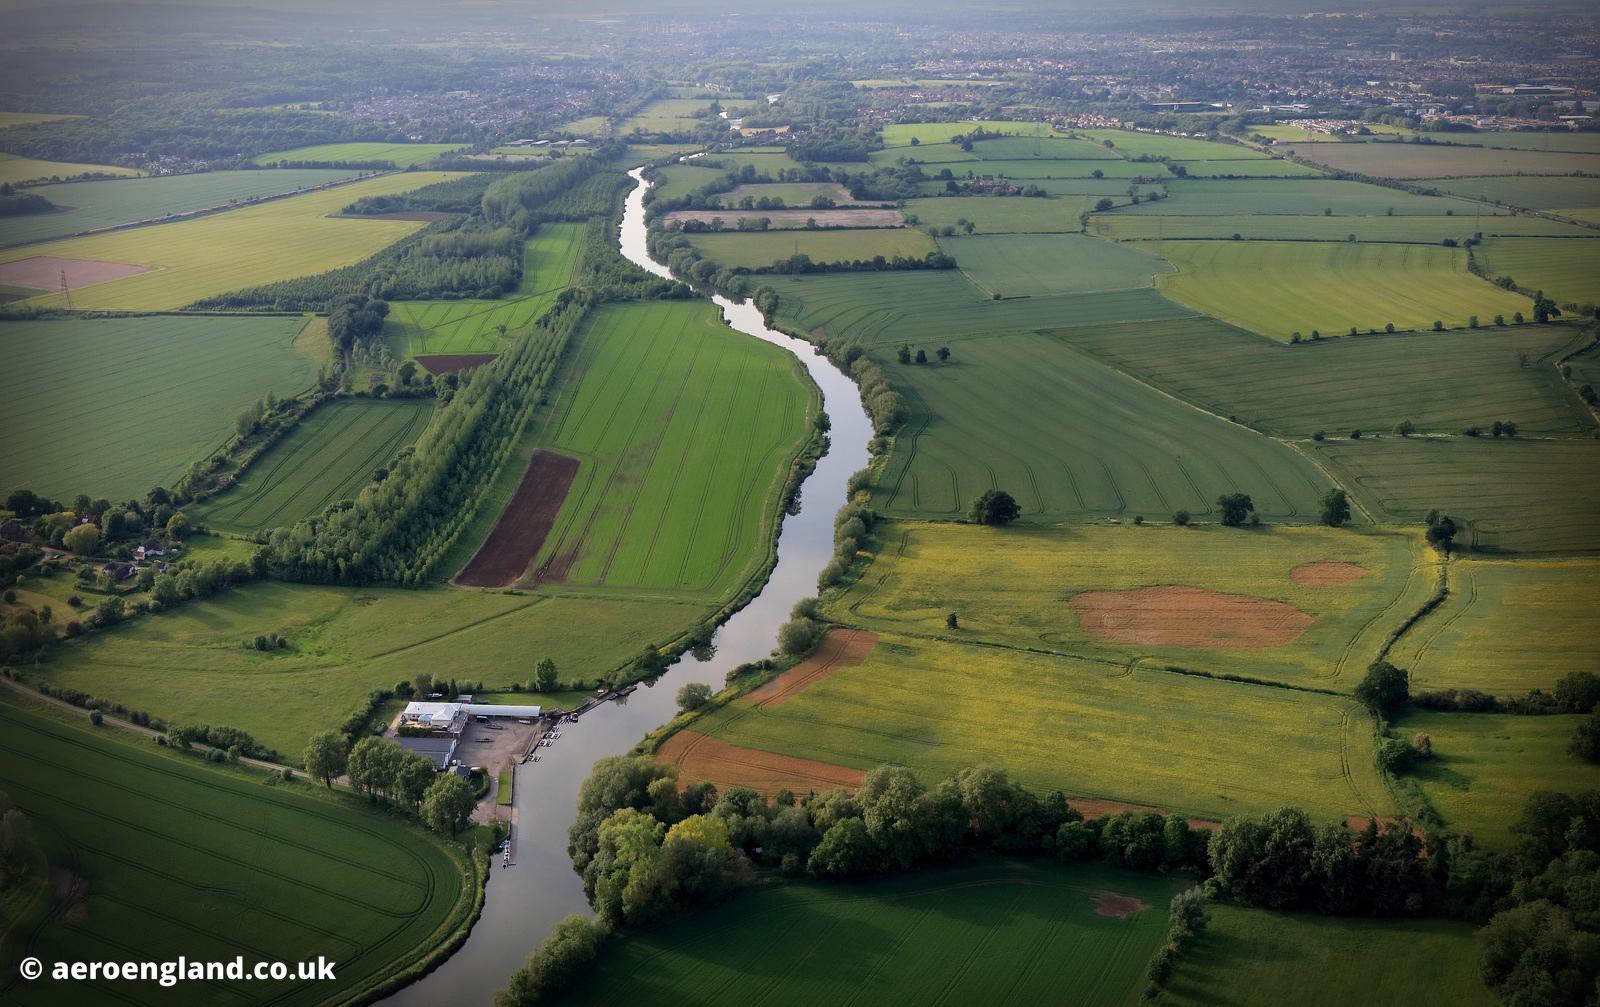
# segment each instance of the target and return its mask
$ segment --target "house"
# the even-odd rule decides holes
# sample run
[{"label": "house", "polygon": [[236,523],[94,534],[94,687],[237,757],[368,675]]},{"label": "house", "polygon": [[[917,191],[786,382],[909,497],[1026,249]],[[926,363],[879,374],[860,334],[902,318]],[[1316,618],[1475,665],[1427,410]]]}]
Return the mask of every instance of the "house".
[{"label": "house", "polygon": [[154,557],[163,556],[167,553],[166,544],[159,540],[152,539],[146,541],[135,549],[135,558],[140,561]]},{"label": "house", "polygon": [[441,771],[448,768],[459,740],[456,736],[402,737],[396,739],[402,749],[419,754],[432,761],[436,769]]},{"label": "house", "polygon": [[137,570],[132,563],[113,561],[109,561],[102,566],[101,573],[108,577],[113,583],[133,577]]},{"label": "house", "polygon": [[416,730],[448,733],[459,736],[467,721],[467,709],[464,704],[453,702],[410,702],[401,714],[401,727]]}]

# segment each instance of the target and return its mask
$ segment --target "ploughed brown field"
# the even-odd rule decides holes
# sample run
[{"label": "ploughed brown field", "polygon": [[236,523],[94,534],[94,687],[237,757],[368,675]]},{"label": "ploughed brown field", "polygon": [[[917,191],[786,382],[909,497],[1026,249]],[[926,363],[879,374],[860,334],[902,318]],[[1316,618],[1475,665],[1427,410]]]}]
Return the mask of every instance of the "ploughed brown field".
[{"label": "ploughed brown field", "polygon": [[1153,646],[1214,649],[1260,649],[1292,643],[1311,625],[1313,617],[1289,604],[1258,597],[1224,593],[1191,586],[1158,586],[1130,590],[1086,591],[1073,596],[1070,603],[1078,616],[1082,632],[1096,639]]},{"label": "ploughed brown field", "polygon": [[811,656],[750,692],[741,700],[759,706],[777,706],[798,692],[815,684],[841,668],[858,665],[866,658],[877,642],[877,634],[855,630],[831,629]]},{"label": "ploughed brown field", "polygon": [[799,794],[842,788],[853,792],[864,783],[865,773],[858,769],[736,746],[716,737],[685,729],[673,734],[655,753],[655,760],[679,768],[679,787],[707,780],[722,790],[735,786],[749,787],[771,797],[785,788]]},{"label": "ploughed brown field", "polygon": [[1370,572],[1358,564],[1343,561],[1322,560],[1310,562],[1298,565],[1289,573],[1295,584],[1314,587],[1339,587],[1352,583]]},{"label": "ploughed brown field", "polygon": [[56,291],[60,289],[63,273],[68,289],[77,289],[150,271],[153,267],[128,263],[43,256],[32,257],[0,264],[0,285],[17,286],[43,291]]},{"label": "ploughed brown field", "polygon": [[484,543],[455,580],[457,585],[472,587],[501,587],[510,585],[522,576],[540,550],[557,517],[580,464],[576,459],[540,449],[534,452],[518,488]]},{"label": "ploughed brown field", "polygon": [[414,358],[418,364],[430,373],[436,375],[473,369],[490,362],[496,358],[498,354],[492,353],[474,353],[470,354],[451,354],[419,355]]}]

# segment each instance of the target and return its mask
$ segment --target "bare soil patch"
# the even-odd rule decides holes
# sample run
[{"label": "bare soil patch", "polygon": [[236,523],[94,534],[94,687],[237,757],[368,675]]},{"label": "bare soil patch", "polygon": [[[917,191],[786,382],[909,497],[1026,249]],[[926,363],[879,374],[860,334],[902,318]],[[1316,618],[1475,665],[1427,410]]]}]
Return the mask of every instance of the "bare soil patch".
[{"label": "bare soil patch", "polygon": [[430,373],[436,375],[473,369],[493,361],[499,355],[494,353],[479,353],[477,354],[449,354],[419,355],[414,358],[418,364]]},{"label": "bare soil patch", "polygon": [[863,631],[835,629],[829,631],[822,642],[811,656],[742,697],[742,701],[759,706],[775,706],[830,675],[841,668],[858,665],[869,655],[878,640],[876,634]]},{"label": "bare soil patch", "polygon": [[735,230],[738,218],[767,218],[773,228],[804,228],[809,220],[814,219],[819,227],[859,228],[898,227],[903,225],[903,216],[898,209],[873,209],[869,208],[820,210],[807,209],[747,210],[734,208],[721,210],[679,210],[667,214],[667,220],[694,220],[709,224],[718,217],[726,224],[729,231]]},{"label": "bare soil patch", "polygon": [[721,739],[690,730],[681,730],[668,739],[655,754],[657,761],[679,768],[679,786],[708,780],[722,790],[734,785],[749,787],[770,796],[785,788],[801,794],[811,791],[820,792],[840,787],[854,791],[864,783],[865,774],[862,770],[731,745]]},{"label": "bare soil patch", "polygon": [[1179,585],[1140,588],[1131,590],[1081,592],[1070,599],[1084,633],[1099,640],[1153,646],[1202,649],[1262,649],[1294,642],[1311,624],[1312,616],[1288,604],[1254,596],[1229,594],[1196,587]]},{"label": "bare soil patch", "polygon": [[1301,586],[1320,587],[1336,587],[1348,585],[1371,572],[1358,564],[1343,561],[1319,560],[1298,565],[1291,570],[1290,575],[1293,582]]},{"label": "bare soil patch", "polygon": [[1136,898],[1107,891],[1103,891],[1096,894],[1093,898],[1096,914],[1104,917],[1123,918],[1150,907]]},{"label": "bare soil patch", "polygon": [[487,539],[454,581],[460,586],[500,587],[509,585],[521,577],[540,550],[558,514],[580,464],[577,459],[538,449],[533,455],[518,487]]},{"label": "bare soil patch", "polygon": [[0,265],[0,285],[12,285],[48,292],[60,290],[63,275],[69,290],[106,282],[150,271],[153,267],[128,263],[46,256],[36,256]]}]

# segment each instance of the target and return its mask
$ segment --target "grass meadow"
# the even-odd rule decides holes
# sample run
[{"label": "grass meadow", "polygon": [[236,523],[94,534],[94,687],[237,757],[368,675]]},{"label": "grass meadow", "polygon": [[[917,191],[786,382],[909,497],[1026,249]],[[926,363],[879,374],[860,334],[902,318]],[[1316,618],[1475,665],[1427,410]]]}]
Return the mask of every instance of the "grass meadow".
[{"label": "grass meadow", "polygon": [[[30,916],[26,952],[49,961],[132,960],[302,960],[324,955],[338,963],[334,982],[254,985],[225,980],[185,982],[189,1001],[309,1005],[356,1001],[394,973],[413,966],[463,923],[474,899],[472,872],[463,854],[398,819],[369,811],[350,798],[322,796],[305,783],[266,785],[260,772],[212,767],[111,728],[91,729],[82,717],[8,701],[1,705],[0,788],[30,817],[51,866],[57,896]],[[92,980],[74,983],[38,982],[26,995],[31,1004],[78,1004],[94,998],[137,1004],[170,1003],[173,993],[154,984]]]},{"label": "grass meadow", "polygon": [[1066,233],[1083,231],[1082,214],[1091,210],[1097,201],[1096,197],[1084,195],[1043,198],[1024,198],[981,196],[960,196],[921,198],[906,201],[904,212],[917,218],[917,226],[930,227],[958,226],[961,220],[971,221],[979,234]]},{"label": "grass meadow", "polygon": [[1334,217],[1357,216],[1485,216],[1509,212],[1447,196],[1427,196],[1351,180],[1285,178],[1252,180],[1201,179],[1170,180],[1165,183],[1167,198],[1142,203],[1117,212],[1166,216],[1179,215],[1326,215]]},{"label": "grass meadow", "polygon": [[1382,521],[1419,522],[1429,510],[1438,508],[1465,525],[1459,541],[1489,551],[1540,553],[1589,553],[1600,551],[1600,527],[1592,518],[1596,496],[1600,491],[1600,444],[1592,440],[1492,440],[1485,438],[1390,438],[1330,441],[1315,446],[1318,455],[1358,501]]},{"label": "grass meadow", "polygon": [[[1284,526],[1252,531],[1206,526],[1007,528],[894,522],[883,527],[881,551],[854,585],[828,607],[831,619],[868,629],[1049,651],[1153,668],[1174,666],[1342,690],[1352,687],[1377,653],[1387,633],[1425,601],[1434,586],[1433,556],[1414,534]],[[1124,643],[1107,640],[1083,623],[1073,601],[1082,592],[1126,592],[1175,586],[1194,587],[1243,599],[1266,599],[1309,616],[1301,633],[1267,647],[1244,631],[1264,627],[1276,614],[1245,614],[1190,601],[1155,603],[1147,617],[1184,641]],[[1297,567],[1320,563],[1355,564],[1359,575],[1345,584],[1306,584],[1296,579]],[[959,629],[951,633],[944,624],[947,612],[959,613]]]},{"label": "grass meadow", "polygon": [[398,168],[404,169],[429,161],[443,154],[463,148],[462,144],[430,143],[344,142],[308,146],[259,155],[253,159],[257,164],[270,164],[282,161],[347,162],[391,162]]},{"label": "grass meadow", "polygon": [[1344,697],[1210,679],[1113,663],[882,633],[862,664],[843,668],[773,706],[733,703],[697,721],[694,729],[744,747],[866,770],[887,762],[905,765],[929,786],[968,765],[1001,765],[1017,780],[1036,790],[1061,788],[1071,797],[1134,802],[1210,819],[1265,812],[1293,803],[1320,819],[1392,813],[1391,798],[1374,765],[1372,718],[1355,701]]},{"label": "grass meadow", "polygon": [[1401,329],[1430,329],[1436,320],[1451,328],[1465,326],[1473,315],[1486,324],[1498,313],[1509,319],[1517,312],[1531,313],[1530,299],[1487,282],[1468,271],[1466,249],[1415,245],[1293,242],[1171,241],[1162,243],[1162,254],[1179,269],[1156,279],[1159,292],[1200,312],[1284,342],[1294,333],[1340,335],[1352,327],[1381,330],[1391,323]]},{"label": "grass meadow", "polygon": [[1121,290],[1153,286],[1155,274],[1174,270],[1169,262],[1140,248],[1107,242],[1081,234],[1040,234],[1036,235],[975,235],[939,239],[939,248],[955,258],[965,276],[984,293],[1006,297],[1028,297]]},{"label": "grass meadow", "polygon": [[1323,167],[1375,177],[1410,179],[1474,176],[1535,175],[1567,175],[1600,170],[1600,154],[1552,151],[1499,149],[1441,144],[1374,143],[1332,143],[1289,149],[1294,153]]},{"label": "grass meadow", "polygon": [[168,485],[232,436],[235,415],[271,391],[283,398],[306,390],[317,379],[318,363],[297,346],[307,323],[303,317],[240,318],[151,316],[0,322],[0,347],[8,364],[0,373],[0,399],[6,402],[7,435],[0,444],[0,484],[70,499],[80,493],[116,500],[140,496],[156,485]]},{"label": "grass meadow", "polygon": [[[153,266],[148,272],[72,290],[72,306],[79,310],[155,311],[177,309],[203,298],[242,288],[317,273],[352,264],[424,226],[422,221],[330,217],[360,197],[401,193],[458,175],[439,172],[409,172],[381,176],[325,191],[311,193],[217,215],[155,226],[0,250],[0,264],[40,255]],[[17,303],[32,307],[60,307],[61,294],[51,293]]]},{"label": "grass meadow", "polygon": [[1487,240],[1474,251],[1482,267],[1492,276],[1510,276],[1525,289],[1541,290],[1559,303],[1593,304],[1600,300],[1600,233],[1586,238],[1495,238]]},{"label": "grass meadow", "polygon": [[1431,736],[1434,755],[1409,772],[1451,831],[1471,834],[1479,845],[1507,849],[1516,841],[1510,827],[1522,813],[1528,796],[1537,790],[1574,793],[1600,788],[1600,767],[1568,753],[1567,745],[1583,717],[1579,715],[1528,716],[1411,711],[1396,720],[1395,731],[1407,739],[1420,732]]},{"label": "grass meadow", "polygon": [[573,369],[539,441],[542,447],[580,459],[581,467],[535,565],[539,578],[586,588],[665,591],[713,604],[734,594],[766,561],[780,493],[816,410],[816,396],[791,356],[725,327],[714,307],[704,302],[652,302],[604,307],[591,315],[575,339]]},{"label": "grass meadow", "polygon": [[1028,522],[1146,516],[1163,521],[1182,508],[1201,520],[1211,519],[1219,493],[1249,492],[1265,520],[1317,521],[1317,502],[1330,483],[1313,465],[1289,447],[1168,398],[1041,333],[1017,332],[1002,337],[969,339],[954,343],[949,364],[901,365],[884,353],[890,379],[907,399],[909,416],[873,489],[875,506],[894,516],[946,519],[964,517],[974,498],[989,488],[1004,488],[1016,497]]},{"label": "grass meadow", "polygon": [[0,153],[0,184],[13,184],[48,179],[63,179],[82,174],[93,173],[117,176],[136,176],[140,173],[135,169],[107,165],[59,162],[34,159],[12,154]]},{"label": "grass meadow", "polygon": [[1485,176],[1461,179],[1420,179],[1419,184],[1468,198],[1497,202],[1519,207],[1544,210],[1559,210],[1565,208],[1600,206],[1600,177]]},{"label": "grass meadow", "polygon": [[20,244],[71,235],[79,232],[282,194],[351,177],[349,169],[287,169],[255,171],[222,171],[206,173],[68,183],[30,188],[30,192],[43,196],[59,207],[71,207],[62,212],[7,218],[3,243]]},{"label": "grass meadow", "polygon": [[364,400],[351,399],[325,403],[258,458],[230,489],[191,508],[194,521],[225,532],[248,534],[267,528],[284,527],[319,513],[335,501],[351,499],[372,480],[375,469],[388,465],[397,452],[419,436],[434,411],[431,399]]},{"label": "grass meadow", "polygon": [[1120,130],[1091,130],[1074,130],[1077,135],[1098,143],[1111,141],[1116,151],[1127,157],[1149,156],[1170,158],[1181,161],[1264,159],[1268,156],[1245,145],[1195,139],[1162,134]]},{"label": "grass meadow", "polygon": [[1006,136],[1051,137],[1054,131],[1049,123],[1009,120],[968,121],[902,124],[891,124],[883,127],[881,137],[885,147],[908,147],[914,137],[922,144],[947,144],[953,136],[969,134],[980,127],[985,131],[1001,133]]},{"label": "grass meadow", "polygon": [[784,147],[743,147],[735,150],[713,152],[690,163],[698,166],[702,165],[724,172],[750,166],[760,173],[776,178],[780,169],[798,169],[804,166],[790,156]]},{"label": "grass meadow", "polygon": [[1341,1007],[1371,999],[1377,989],[1386,1003],[1447,1003],[1461,1007],[1491,1007],[1500,1002],[1478,978],[1476,941],[1471,923],[1436,919],[1390,920],[1280,913],[1221,904],[1211,907],[1212,922],[1199,941],[1186,953],[1160,1001],[1182,1007],[1206,1007],[1219,1003],[1219,991],[1225,991],[1225,1002],[1243,1007],[1270,1007],[1290,1003],[1306,1007]]},{"label": "grass meadow", "polygon": [[[640,1005],[752,1001],[781,1006],[849,1002],[857,998],[887,1002],[1052,1002],[1071,989],[1071,1002],[1089,1007],[1131,1007],[1138,1002],[1148,958],[1164,938],[1166,903],[1183,887],[1182,882],[1093,865],[1065,866],[1045,862],[986,859],[967,865],[854,884],[782,883],[758,887],[698,916],[693,927],[662,927],[633,931],[607,945],[585,979],[557,1002],[576,1005],[627,1002]],[[1120,918],[1097,914],[1094,899],[1107,891],[1137,899],[1148,908]]]},{"label": "grass meadow", "polygon": [[1533,325],[1483,328],[1478,330],[1349,337],[1288,346],[1206,318],[1061,329],[1056,336],[1107,364],[1218,415],[1231,417],[1274,435],[1305,438],[1322,429],[1335,436],[1359,429],[1378,434],[1409,418],[1420,431],[1452,433],[1512,416],[1526,434],[1587,437],[1597,429],[1594,417],[1562,379],[1553,365],[1584,338],[1570,327]]},{"label": "grass meadow", "polygon": [[1450,598],[1403,637],[1394,650],[1394,660],[1409,670],[1416,689],[1469,688],[1501,695],[1521,694],[1535,688],[1549,690],[1567,673],[1600,669],[1600,636],[1595,633],[1583,600],[1600,584],[1600,558],[1528,560],[1460,558],[1450,564]]},{"label": "grass meadow", "polygon": [[[107,698],[178,723],[225,724],[243,729],[295,762],[312,734],[337,726],[376,688],[390,688],[423,672],[479,682],[501,689],[532,678],[534,665],[545,655],[556,661],[564,679],[591,679],[637,656],[646,644],[665,642],[709,613],[709,606],[632,598],[596,600],[539,593],[514,595],[444,589],[347,588],[270,582],[253,584],[64,645],[41,670],[48,682]],[[261,653],[243,646],[257,635],[275,632],[290,641],[285,650]]]},{"label": "grass meadow", "polygon": [[626,136],[637,131],[649,133],[673,133],[690,132],[711,120],[695,115],[710,107],[717,99],[711,98],[667,98],[651,102],[636,114],[623,121],[615,130],[617,136]]},{"label": "grass meadow", "polygon": [[[572,223],[545,223],[525,244],[522,278],[516,290],[497,300],[391,301],[391,312],[385,322],[385,338],[398,357],[409,358],[417,355],[498,352],[506,348],[508,339],[528,329],[553,303],[558,294],[569,285],[580,253],[583,225]],[[508,336],[502,338],[498,328],[504,324]]]},{"label": "grass meadow", "polygon": [[[814,263],[826,263],[871,260],[879,255],[889,260],[897,256],[918,259],[938,250],[938,245],[924,231],[908,228],[840,229],[814,231],[787,229],[782,231],[702,233],[690,236],[691,243],[706,257],[724,266],[754,268],[767,266],[796,254],[808,255]],[[759,211],[748,211],[750,215],[759,216]]]},{"label": "grass meadow", "polygon": [[1211,238],[1215,239],[1280,240],[1347,242],[1352,234],[1360,242],[1397,242],[1439,245],[1447,238],[1462,242],[1476,234],[1496,235],[1593,237],[1596,233],[1577,224],[1526,215],[1454,216],[1386,215],[1339,216],[1270,214],[1164,215],[1109,212],[1090,216],[1088,233],[1115,240]]},{"label": "grass meadow", "polygon": [[654,182],[650,192],[655,198],[664,200],[681,198],[689,195],[707,184],[718,181],[725,173],[717,168],[697,162],[669,164],[656,168],[652,177]]},{"label": "grass meadow", "polygon": [[1193,160],[1172,162],[1173,174],[1178,174],[1175,169],[1182,168],[1184,173],[1179,177],[1202,178],[1313,178],[1322,176],[1323,172],[1313,167],[1287,160],[1272,158],[1248,158],[1232,160]]}]

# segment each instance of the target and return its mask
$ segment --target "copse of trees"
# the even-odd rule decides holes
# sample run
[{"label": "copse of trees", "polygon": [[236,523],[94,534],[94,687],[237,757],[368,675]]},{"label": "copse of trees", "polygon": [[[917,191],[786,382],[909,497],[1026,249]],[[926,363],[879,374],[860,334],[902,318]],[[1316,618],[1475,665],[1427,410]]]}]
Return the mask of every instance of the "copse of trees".
[{"label": "copse of trees", "polygon": [[990,488],[975,499],[969,511],[969,519],[972,523],[993,526],[1003,526],[1016,520],[1021,514],[1021,510],[1015,499],[1006,491]]}]

